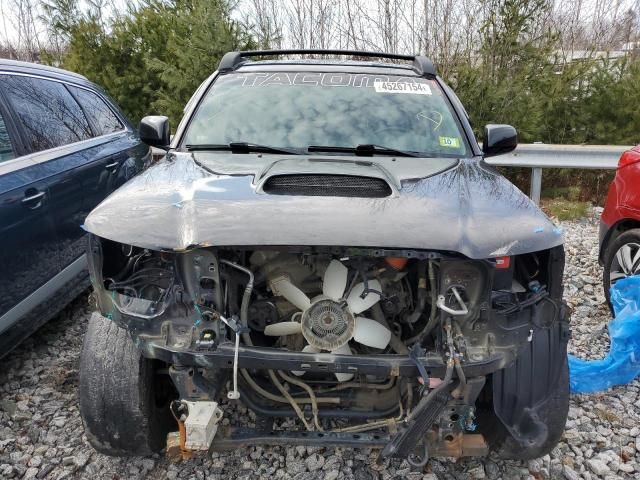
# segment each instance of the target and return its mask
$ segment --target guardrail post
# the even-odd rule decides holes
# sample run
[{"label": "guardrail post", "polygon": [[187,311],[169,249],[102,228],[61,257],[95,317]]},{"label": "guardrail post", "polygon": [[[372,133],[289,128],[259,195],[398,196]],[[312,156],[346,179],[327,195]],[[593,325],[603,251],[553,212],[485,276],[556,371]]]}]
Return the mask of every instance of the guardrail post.
[{"label": "guardrail post", "polygon": [[532,169],[531,173],[530,192],[530,197],[536,205],[540,204],[541,191],[542,173],[542,168],[536,167]]}]

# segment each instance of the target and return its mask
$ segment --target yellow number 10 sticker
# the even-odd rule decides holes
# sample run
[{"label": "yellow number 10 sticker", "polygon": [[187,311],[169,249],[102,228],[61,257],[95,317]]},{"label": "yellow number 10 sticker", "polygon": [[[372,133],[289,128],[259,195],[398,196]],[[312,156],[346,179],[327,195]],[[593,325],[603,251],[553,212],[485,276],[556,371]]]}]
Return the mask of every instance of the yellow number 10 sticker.
[{"label": "yellow number 10 sticker", "polygon": [[457,137],[448,137],[440,136],[439,138],[439,142],[440,146],[444,147],[455,148],[459,148],[460,146],[460,139]]}]

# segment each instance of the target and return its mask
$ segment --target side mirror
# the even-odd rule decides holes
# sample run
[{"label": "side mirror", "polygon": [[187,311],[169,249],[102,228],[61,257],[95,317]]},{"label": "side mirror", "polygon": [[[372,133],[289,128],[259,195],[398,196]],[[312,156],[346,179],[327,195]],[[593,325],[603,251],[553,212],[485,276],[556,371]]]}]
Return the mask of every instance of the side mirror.
[{"label": "side mirror", "polygon": [[497,124],[489,124],[485,126],[483,143],[482,148],[485,157],[495,156],[513,151],[517,146],[517,133],[514,127],[509,125]]},{"label": "side mirror", "polygon": [[139,127],[139,134],[141,141],[152,147],[167,149],[170,143],[170,127],[168,117],[164,116],[146,116],[141,121]]}]

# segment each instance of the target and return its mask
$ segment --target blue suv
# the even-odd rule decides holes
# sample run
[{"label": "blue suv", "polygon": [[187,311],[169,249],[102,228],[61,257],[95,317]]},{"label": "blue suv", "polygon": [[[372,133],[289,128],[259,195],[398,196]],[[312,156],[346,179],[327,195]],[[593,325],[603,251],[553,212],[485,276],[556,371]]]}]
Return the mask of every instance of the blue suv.
[{"label": "blue suv", "polygon": [[99,88],[80,75],[55,68],[0,59],[0,357],[52,317],[89,285],[85,254],[86,234],[82,227],[86,215],[107,196],[143,168],[150,159],[149,147],[140,142],[136,132],[112,100]]}]

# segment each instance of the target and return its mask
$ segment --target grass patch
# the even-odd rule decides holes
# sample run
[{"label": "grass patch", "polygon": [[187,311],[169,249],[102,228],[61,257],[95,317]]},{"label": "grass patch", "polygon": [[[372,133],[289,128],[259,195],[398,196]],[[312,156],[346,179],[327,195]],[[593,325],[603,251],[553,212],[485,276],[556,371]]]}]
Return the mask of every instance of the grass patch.
[{"label": "grass patch", "polygon": [[[603,205],[607,194],[608,188],[615,175],[615,170],[567,169],[543,169],[542,198],[556,198],[560,197],[578,201],[588,201],[596,205]],[[524,192],[529,192],[530,185],[531,169],[523,168],[500,167],[499,171]]]},{"label": "grass patch", "polygon": [[558,198],[550,199],[549,198],[541,200],[541,205],[544,211],[549,215],[556,218],[561,221],[569,220],[573,220],[585,217],[590,206],[590,202],[586,202],[566,199],[562,198]]},{"label": "grass patch", "polygon": [[582,193],[580,186],[567,186],[563,187],[556,187],[544,188],[542,191],[542,197],[545,198],[556,199],[560,198],[572,201],[579,201],[585,199],[580,197]]}]

